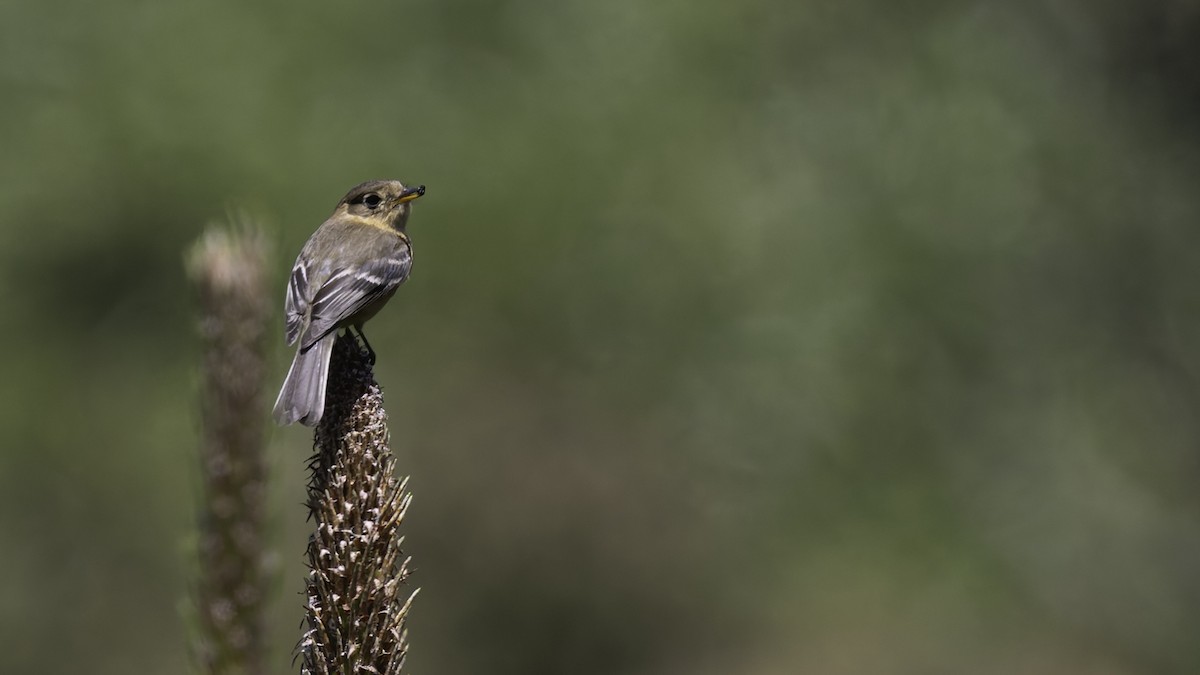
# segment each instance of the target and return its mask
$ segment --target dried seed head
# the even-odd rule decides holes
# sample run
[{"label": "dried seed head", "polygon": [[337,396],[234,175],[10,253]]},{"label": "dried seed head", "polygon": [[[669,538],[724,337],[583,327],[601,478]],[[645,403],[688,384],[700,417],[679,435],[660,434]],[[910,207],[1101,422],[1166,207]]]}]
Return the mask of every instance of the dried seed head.
[{"label": "dried seed head", "polygon": [[317,524],[308,547],[308,628],[299,646],[303,657],[302,673],[318,675],[337,673],[372,673],[395,675],[401,671],[407,648],[405,623],[411,598],[400,593],[409,572],[408,559],[402,555],[399,528],[410,497],[404,481],[394,478],[395,459],[390,450],[387,418],[379,386],[374,379],[370,361],[352,337],[344,336],[337,339],[331,360],[325,413],[315,432],[315,455],[310,463],[309,509]]}]

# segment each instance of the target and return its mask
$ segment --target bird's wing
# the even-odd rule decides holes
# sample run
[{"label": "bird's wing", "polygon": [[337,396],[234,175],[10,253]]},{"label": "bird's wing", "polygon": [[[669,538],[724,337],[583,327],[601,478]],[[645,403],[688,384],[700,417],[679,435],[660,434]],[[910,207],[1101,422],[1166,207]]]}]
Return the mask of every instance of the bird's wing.
[{"label": "bird's wing", "polygon": [[311,299],[308,279],[309,271],[301,255],[297,260],[290,275],[285,298],[285,329],[286,341],[288,345],[294,344],[303,328]]},{"label": "bird's wing", "polygon": [[412,261],[409,246],[400,246],[391,256],[374,260],[362,265],[344,268],[335,271],[316,292],[311,302],[311,317],[302,342],[302,349],[306,349],[336,329],[343,322],[374,302],[384,299],[396,289],[408,276]]}]

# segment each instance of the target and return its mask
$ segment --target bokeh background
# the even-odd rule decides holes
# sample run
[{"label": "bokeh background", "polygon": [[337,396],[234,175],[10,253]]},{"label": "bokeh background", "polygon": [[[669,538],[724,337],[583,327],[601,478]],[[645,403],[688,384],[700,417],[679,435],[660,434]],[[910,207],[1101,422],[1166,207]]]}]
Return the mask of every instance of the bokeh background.
[{"label": "bokeh background", "polygon": [[[953,2],[864,0],[340,1],[34,3],[0,2],[0,433],[0,630],[4,673],[184,673],[189,667],[182,609],[189,582],[196,496],[198,338],[182,253],[207,223],[244,211],[265,224],[275,244],[278,298],[294,253],[348,187],[366,178],[395,177],[429,185],[410,222],[417,258],[411,281],[371,326],[401,466],[416,493],[406,530],[421,592],[411,618],[411,673],[914,673],[1197,673],[1200,665],[1200,125],[1200,4],[1191,0]],[[305,428],[272,431],[272,534],[279,572],[271,618],[272,672],[289,672],[302,614]],[[271,355],[280,379],[290,356],[279,339]]]}]

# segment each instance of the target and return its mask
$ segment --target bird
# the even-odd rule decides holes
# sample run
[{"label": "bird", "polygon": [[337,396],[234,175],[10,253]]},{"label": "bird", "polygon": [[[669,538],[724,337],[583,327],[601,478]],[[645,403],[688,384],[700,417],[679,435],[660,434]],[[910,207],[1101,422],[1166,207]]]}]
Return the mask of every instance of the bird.
[{"label": "bird", "polygon": [[274,420],[282,426],[297,422],[310,427],[318,424],[324,413],[330,357],[339,328],[353,329],[361,339],[373,365],[376,357],[361,326],[376,314],[409,276],[412,264],[412,246],[405,229],[414,200],[425,194],[425,185],[408,186],[398,180],[372,180],[355,186],[339,201],[334,211],[305,243],[292,268],[285,294],[285,343],[296,346],[296,352],[273,409]]}]

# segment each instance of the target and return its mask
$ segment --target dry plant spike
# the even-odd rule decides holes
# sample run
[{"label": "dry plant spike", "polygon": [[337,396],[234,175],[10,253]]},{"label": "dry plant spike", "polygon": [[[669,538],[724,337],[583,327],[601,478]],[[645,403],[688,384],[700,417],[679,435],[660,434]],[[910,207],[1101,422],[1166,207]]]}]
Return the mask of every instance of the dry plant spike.
[{"label": "dry plant spike", "polygon": [[264,645],[263,634],[266,575],[264,542],[265,414],[266,339],[269,313],[264,272],[269,258],[267,244],[260,232],[248,226],[233,230],[215,226],[209,228],[188,254],[187,269],[200,298],[203,353],[201,403],[202,439],[200,454],[203,495],[199,513],[198,576],[194,593],[196,632],[193,642],[197,663],[202,672],[214,675],[249,675],[262,672]]},{"label": "dry plant spike", "polygon": [[390,449],[387,416],[368,356],[352,336],[342,335],[335,343],[331,360],[325,414],[315,431],[315,454],[310,463],[311,474],[308,490],[308,506],[316,527],[308,546],[307,615],[306,630],[299,646],[305,674],[362,674],[395,675],[401,672],[407,649],[406,620],[413,596],[404,592],[410,561],[402,552],[399,530],[411,500],[406,481],[394,477],[395,459]]}]

